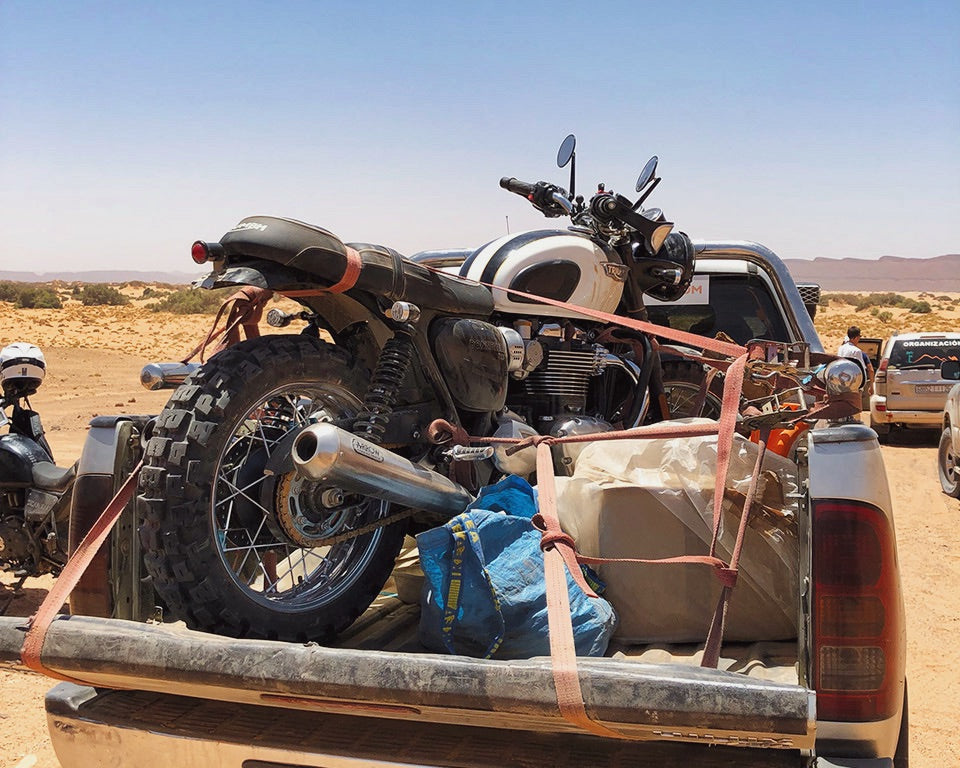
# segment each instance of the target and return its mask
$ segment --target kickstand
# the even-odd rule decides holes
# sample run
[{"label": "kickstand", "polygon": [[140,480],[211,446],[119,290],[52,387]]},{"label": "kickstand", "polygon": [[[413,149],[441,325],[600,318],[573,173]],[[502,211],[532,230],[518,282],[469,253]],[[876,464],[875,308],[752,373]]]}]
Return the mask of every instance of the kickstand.
[{"label": "kickstand", "polygon": [[4,593],[9,590],[9,594],[0,599],[0,615],[5,615],[7,610],[14,600],[22,594],[22,587],[28,575],[24,572],[20,572],[18,580],[14,584],[4,587]]}]

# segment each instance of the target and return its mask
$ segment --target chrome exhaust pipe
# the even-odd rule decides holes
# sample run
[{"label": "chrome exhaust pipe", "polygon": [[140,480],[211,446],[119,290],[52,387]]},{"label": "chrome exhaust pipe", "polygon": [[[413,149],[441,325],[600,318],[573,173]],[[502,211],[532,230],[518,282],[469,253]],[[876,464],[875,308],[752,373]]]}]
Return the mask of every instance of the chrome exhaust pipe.
[{"label": "chrome exhaust pipe", "polygon": [[197,363],[167,362],[163,363],[150,363],[141,370],[140,379],[142,386],[148,390],[173,389],[181,385],[188,376],[195,372],[201,366]]},{"label": "chrome exhaust pipe", "polygon": [[439,513],[452,517],[461,512],[474,500],[473,495],[463,487],[444,476],[419,465],[362,438],[328,423],[319,423],[307,427],[296,437],[292,449],[292,456],[297,472],[313,481],[321,481],[353,493],[360,493],[407,506]]}]

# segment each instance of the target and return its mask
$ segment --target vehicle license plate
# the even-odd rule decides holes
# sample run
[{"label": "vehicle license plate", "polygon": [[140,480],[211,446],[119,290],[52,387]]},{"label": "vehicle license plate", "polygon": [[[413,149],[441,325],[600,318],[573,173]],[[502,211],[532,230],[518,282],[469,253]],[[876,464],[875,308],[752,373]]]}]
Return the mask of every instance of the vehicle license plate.
[{"label": "vehicle license plate", "polygon": [[915,394],[946,394],[952,387],[952,385],[929,384],[927,385],[915,385]]}]

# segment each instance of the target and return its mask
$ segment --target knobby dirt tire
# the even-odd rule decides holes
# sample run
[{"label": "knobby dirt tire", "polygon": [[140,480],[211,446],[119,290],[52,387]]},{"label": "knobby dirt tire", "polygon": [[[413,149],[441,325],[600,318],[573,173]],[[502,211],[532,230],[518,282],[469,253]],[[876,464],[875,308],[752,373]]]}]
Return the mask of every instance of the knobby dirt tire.
[{"label": "knobby dirt tire", "polygon": [[[144,522],[141,531],[147,569],[170,611],[192,628],[228,635],[293,641],[326,640],[350,625],[372,602],[388,578],[404,538],[405,524],[391,524],[327,549],[290,538],[293,517],[304,510],[318,516],[305,529],[320,540],[390,514],[388,504],[364,497],[339,515],[339,529],[325,517],[317,485],[296,476],[290,463],[281,473],[263,473],[264,460],[280,435],[288,434],[305,419],[354,417],[366,390],[368,377],[343,350],[307,336],[270,335],[240,343],[218,354],[175,391],[159,418],[148,446],[140,486]],[[288,510],[285,529],[276,521],[280,508]],[[289,441],[279,448],[289,452]]]}]

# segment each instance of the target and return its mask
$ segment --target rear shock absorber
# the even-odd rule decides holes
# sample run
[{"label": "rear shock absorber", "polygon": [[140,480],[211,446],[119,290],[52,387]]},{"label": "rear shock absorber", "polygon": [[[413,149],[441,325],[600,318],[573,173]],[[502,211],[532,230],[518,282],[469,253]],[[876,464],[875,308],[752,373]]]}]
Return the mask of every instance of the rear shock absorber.
[{"label": "rear shock absorber", "polygon": [[408,327],[401,327],[395,332],[394,336],[385,343],[379,357],[361,408],[353,424],[353,432],[376,444],[381,444],[384,432],[389,421],[394,403],[412,358],[413,350],[413,330]]}]

